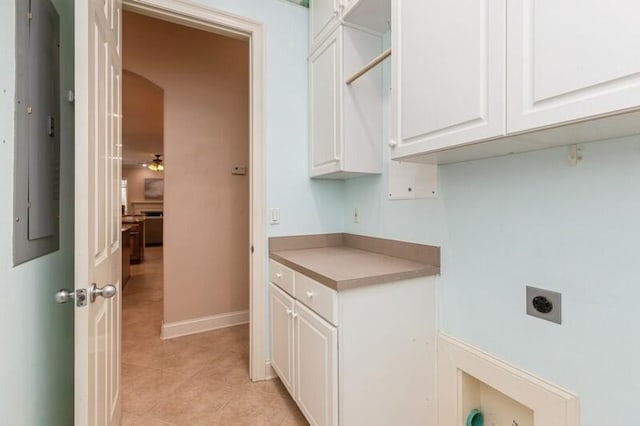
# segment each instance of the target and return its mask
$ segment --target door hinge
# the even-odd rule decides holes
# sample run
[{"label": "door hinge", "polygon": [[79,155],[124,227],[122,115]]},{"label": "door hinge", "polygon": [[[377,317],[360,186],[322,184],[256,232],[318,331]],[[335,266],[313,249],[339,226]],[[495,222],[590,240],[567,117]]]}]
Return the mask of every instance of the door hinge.
[{"label": "door hinge", "polygon": [[29,209],[33,206],[32,205],[30,201],[27,201],[27,209]]},{"label": "door hinge", "polygon": [[28,114],[32,114],[32,106],[28,106],[27,108],[27,112]]},{"label": "door hinge", "polygon": [[29,21],[31,21],[33,18],[33,13],[30,11],[29,11],[27,16]]}]

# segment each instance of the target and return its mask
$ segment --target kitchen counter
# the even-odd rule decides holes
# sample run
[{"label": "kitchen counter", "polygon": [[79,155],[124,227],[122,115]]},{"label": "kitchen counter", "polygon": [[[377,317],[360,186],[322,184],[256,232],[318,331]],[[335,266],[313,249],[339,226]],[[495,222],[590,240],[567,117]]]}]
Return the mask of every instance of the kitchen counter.
[{"label": "kitchen counter", "polygon": [[280,237],[270,238],[270,258],[331,288],[338,291],[358,286],[393,282],[417,277],[438,275],[440,271],[440,249],[437,247],[349,234],[324,234],[308,236]]},{"label": "kitchen counter", "polygon": [[128,224],[144,222],[146,217],[147,216],[141,215],[123,215],[122,218],[122,223],[124,224]]}]

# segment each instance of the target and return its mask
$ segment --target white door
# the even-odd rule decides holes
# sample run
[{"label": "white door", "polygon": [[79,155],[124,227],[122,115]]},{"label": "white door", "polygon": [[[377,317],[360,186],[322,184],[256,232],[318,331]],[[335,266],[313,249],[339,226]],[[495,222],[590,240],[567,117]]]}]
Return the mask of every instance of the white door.
[{"label": "white door", "polygon": [[295,396],[293,385],[294,384],[293,341],[294,336],[293,329],[293,321],[292,317],[294,306],[294,299],[283,291],[273,284],[270,284],[270,308],[271,344],[271,364],[284,385],[292,396]]},{"label": "white door", "polygon": [[637,46],[640,35],[640,27],[637,23],[640,10],[637,0],[619,0],[613,3],[596,0],[521,0],[509,2],[507,28],[507,73],[507,132],[517,132],[596,116],[638,107],[640,96],[640,53]]},{"label": "white door", "polygon": [[[120,330],[121,310],[120,185],[121,126],[120,111],[121,76],[120,39],[121,5],[119,0],[85,0],[75,2],[75,268],[76,309],[75,314],[75,426],[96,425],[118,425],[120,416]],[[90,289],[93,282],[100,288],[110,285],[115,286],[115,297],[108,298],[99,296],[92,303]],[[82,307],[77,306],[81,290],[87,290],[87,305]],[[106,296],[113,288],[107,287]]]},{"label": "white door", "polygon": [[295,302],[295,336],[294,340],[296,349],[295,357],[296,401],[307,419],[312,426],[336,426],[338,422],[338,390],[337,386],[338,378],[337,329],[300,303]]},{"label": "white door", "polygon": [[393,159],[500,136],[505,134],[505,38],[506,0],[458,0],[445,2],[433,0],[394,0],[392,4],[392,26],[395,32],[392,41],[392,95],[393,115],[391,140],[396,143],[392,153]]}]

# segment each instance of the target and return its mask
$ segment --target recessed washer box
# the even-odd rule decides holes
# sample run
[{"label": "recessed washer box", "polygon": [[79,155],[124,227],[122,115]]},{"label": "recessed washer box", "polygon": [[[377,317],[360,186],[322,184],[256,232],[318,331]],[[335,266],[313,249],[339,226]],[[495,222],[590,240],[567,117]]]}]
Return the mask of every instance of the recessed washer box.
[{"label": "recessed washer box", "polygon": [[476,409],[484,414],[484,425],[491,426],[580,426],[580,406],[578,396],[558,386],[495,357],[454,337],[440,333],[438,343],[438,426],[457,426],[464,425],[471,410]]}]

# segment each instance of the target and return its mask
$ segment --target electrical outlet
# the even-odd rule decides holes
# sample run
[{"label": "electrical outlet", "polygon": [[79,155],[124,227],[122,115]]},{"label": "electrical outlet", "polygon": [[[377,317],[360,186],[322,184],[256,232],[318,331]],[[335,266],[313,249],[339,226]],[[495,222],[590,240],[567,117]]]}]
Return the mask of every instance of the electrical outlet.
[{"label": "electrical outlet", "polygon": [[353,210],[353,223],[359,223],[359,212],[357,207],[356,206]]},{"label": "electrical outlet", "polygon": [[526,314],[532,316],[542,319],[560,324],[562,323],[561,308],[561,293],[543,289],[527,286],[526,289]]}]

